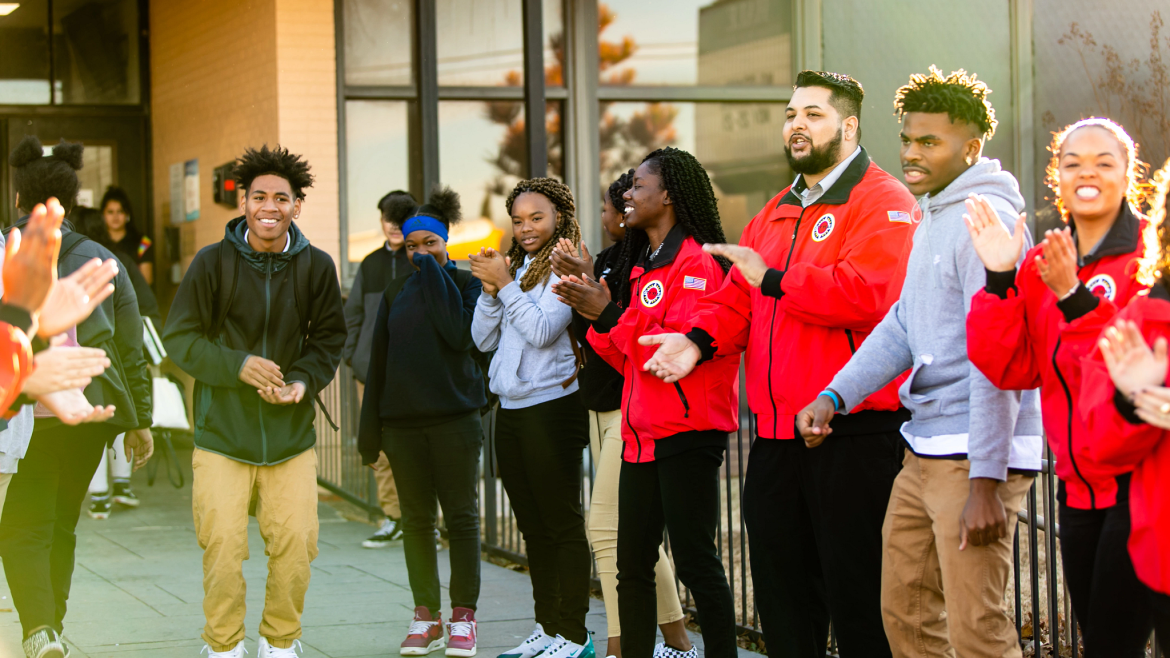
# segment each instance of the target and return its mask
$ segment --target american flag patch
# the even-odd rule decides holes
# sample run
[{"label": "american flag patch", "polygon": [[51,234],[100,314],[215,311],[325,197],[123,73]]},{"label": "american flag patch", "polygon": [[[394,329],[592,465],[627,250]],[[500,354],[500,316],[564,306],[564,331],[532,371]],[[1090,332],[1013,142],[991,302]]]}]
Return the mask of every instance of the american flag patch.
[{"label": "american flag patch", "polygon": [[888,211],[887,214],[890,222],[909,223],[913,221],[910,213],[902,211]]},{"label": "american flag patch", "polygon": [[683,288],[686,289],[705,291],[707,281],[706,279],[692,276],[684,276]]}]

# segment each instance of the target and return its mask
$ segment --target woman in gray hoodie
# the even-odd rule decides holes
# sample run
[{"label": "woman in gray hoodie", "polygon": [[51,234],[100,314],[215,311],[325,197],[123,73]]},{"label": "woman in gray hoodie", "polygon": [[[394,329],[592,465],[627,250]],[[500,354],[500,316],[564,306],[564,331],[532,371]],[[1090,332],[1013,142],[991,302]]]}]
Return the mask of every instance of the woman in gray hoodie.
[{"label": "woman in gray hoodie", "polygon": [[581,236],[569,187],[549,177],[520,181],[505,201],[513,226],[513,243],[506,256],[490,249],[470,256],[472,273],[484,283],[470,331],[478,350],[496,352],[489,369],[490,389],[500,397],[495,436],[499,472],[525,540],[533,587],[536,629],[523,644],[501,655],[511,658],[593,658],[595,652],[584,623],[588,607],[591,561],[581,502],[582,451],[588,446],[588,416],[577,389],[578,349],[570,328],[571,310],[552,292],[551,253],[561,237],[578,245]]}]

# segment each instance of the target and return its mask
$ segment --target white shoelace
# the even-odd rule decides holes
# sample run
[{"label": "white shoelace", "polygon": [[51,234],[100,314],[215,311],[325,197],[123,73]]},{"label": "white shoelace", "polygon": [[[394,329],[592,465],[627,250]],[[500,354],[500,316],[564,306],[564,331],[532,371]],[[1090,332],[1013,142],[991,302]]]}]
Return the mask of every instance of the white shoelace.
[{"label": "white shoelace", "polygon": [[[532,645],[547,637],[547,635],[541,630],[537,628],[521,645]],[[554,643],[555,645],[555,639],[548,646],[550,649]]]},{"label": "white shoelace", "polygon": [[408,631],[408,635],[426,635],[431,627],[439,622],[431,621],[414,620],[411,624]]},{"label": "white shoelace", "polygon": [[469,621],[458,621],[449,624],[449,635],[452,637],[468,637],[471,635],[473,627],[473,623]]}]

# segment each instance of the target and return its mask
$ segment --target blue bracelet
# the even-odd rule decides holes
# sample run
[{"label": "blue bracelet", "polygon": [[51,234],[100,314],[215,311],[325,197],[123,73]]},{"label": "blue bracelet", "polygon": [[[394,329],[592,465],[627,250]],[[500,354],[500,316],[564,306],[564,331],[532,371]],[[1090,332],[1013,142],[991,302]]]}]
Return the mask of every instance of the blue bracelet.
[{"label": "blue bracelet", "polygon": [[840,412],[843,406],[843,402],[838,394],[829,389],[826,389],[819,393],[817,397],[824,396],[829,397],[833,403],[835,412]]}]

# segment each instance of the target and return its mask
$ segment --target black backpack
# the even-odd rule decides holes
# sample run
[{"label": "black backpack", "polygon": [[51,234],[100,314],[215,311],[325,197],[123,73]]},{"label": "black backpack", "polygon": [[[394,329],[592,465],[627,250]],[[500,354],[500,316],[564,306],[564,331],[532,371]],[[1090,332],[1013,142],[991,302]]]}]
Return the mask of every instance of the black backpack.
[{"label": "black backpack", "polygon": [[[210,340],[214,341],[218,339],[237,289],[240,257],[237,249],[226,240],[221,240],[219,252],[220,275],[218,288],[215,295],[215,313],[212,325],[208,329],[206,336]],[[308,338],[311,322],[309,309],[301,300],[305,298],[311,298],[312,247],[310,246],[297,253],[290,264],[293,280],[294,300],[300,322],[300,335],[303,343]],[[339,431],[339,426],[334,422],[317,393],[314,400],[330,426],[334,431]]]},{"label": "black backpack", "polygon": [[[490,380],[488,374],[490,364],[495,351],[483,352],[473,346],[470,356],[480,369],[483,380],[485,396],[487,401],[486,405],[481,408],[481,415],[486,415],[498,403],[498,396],[491,391],[489,384]],[[388,310],[402,289],[406,282],[414,273],[412,273],[393,280],[387,287],[383,294],[384,300]],[[452,276],[460,290],[464,290],[474,277],[468,270],[456,269]]]}]

